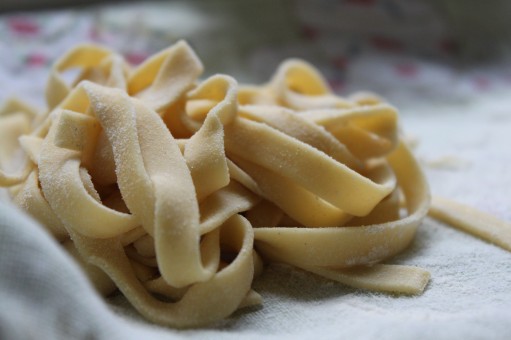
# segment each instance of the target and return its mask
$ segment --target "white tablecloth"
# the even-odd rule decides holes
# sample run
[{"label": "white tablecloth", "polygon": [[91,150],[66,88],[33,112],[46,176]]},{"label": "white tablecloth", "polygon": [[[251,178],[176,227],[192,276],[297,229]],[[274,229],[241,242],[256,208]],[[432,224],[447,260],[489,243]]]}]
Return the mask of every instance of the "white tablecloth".
[{"label": "white tablecloth", "polygon": [[[32,221],[12,206],[0,202],[0,339],[46,339],[137,339],[141,338],[164,339],[180,337],[193,338],[250,338],[336,339],[343,338],[368,339],[509,339],[511,335],[511,253],[429,219],[420,228],[415,241],[409,249],[390,262],[420,266],[429,270],[432,278],[423,295],[415,297],[394,296],[357,290],[281,265],[271,265],[253,285],[265,300],[261,307],[246,309],[215,325],[197,330],[178,331],[149,324],[139,317],[120,295],[112,298],[106,303],[94,292],[72,260]],[[403,130],[420,142],[415,152],[423,164],[434,193],[476,206],[505,220],[511,221],[511,200],[508,195],[511,185],[511,89],[506,68],[475,69],[465,72],[443,65],[373,51],[351,60],[344,76],[348,89],[371,88],[382,92],[401,108]],[[48,68],[37,68],[45,63],[44,52],[50,50],[51,40],[47,40],[41,54],[29,54],[28,65],[22,65],[16,60],[1,60],[0,83],[12,93],[19,93],[36,103],[41,102],[42,87]],[[59,40],[59,49],[75,41],[67,41],[59,27],[67,23],[66,13],[57,13],[53,21],[43,16]],[[90,27],[86,14],[77,16],[75,30],[69,34],[77,38],[80,27]],[[23,48],[23,42],[10,38],[0,45],[2,55],[7,56],[16,40]],[[28,32],[31,26],[26,23],[15,22],[13,27]],[[0,99],[5,99],[6,93],[2,92]]]}]

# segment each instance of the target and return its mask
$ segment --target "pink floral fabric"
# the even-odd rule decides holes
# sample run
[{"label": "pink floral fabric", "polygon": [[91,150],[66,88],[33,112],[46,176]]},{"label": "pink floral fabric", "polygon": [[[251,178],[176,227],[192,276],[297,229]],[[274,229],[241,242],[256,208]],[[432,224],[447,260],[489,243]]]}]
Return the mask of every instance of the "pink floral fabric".
[{"label": "pink floral fabric", "polygon": [[398,103],[424,98],[442,101],[462,100],[481,92],[511,90],[511,69],[504,62],[475,67],[466,67],[460,62],[465,59],[462,52],[463,36],[453,34],[453,24],[440,9],[425,1],[358,0],[312,2],[300,0],[292,2],[250,1],[238,6],[229,5],[229,1],[217,0],[209,2],[149,2],[109,6],[99,6],[44,12],[4,14],[0,16],[0,86],[5,89],[0,95],[0,101],[12,95],[28,93],[31,101],[43,105],[42,94],[48,69],[55,59],[77,43],[90,42],[104,44],[123,53],[130,63],[138,64],[151,54],[183,38],[189,40],[206,64],[206,69],[212,73],[221,72],[232,74],[242,80],[264,82],[281,60],[290,57],[301,57],[314,63],[325,74],[333,89],[343,94],[362,89],[373,90]]}]

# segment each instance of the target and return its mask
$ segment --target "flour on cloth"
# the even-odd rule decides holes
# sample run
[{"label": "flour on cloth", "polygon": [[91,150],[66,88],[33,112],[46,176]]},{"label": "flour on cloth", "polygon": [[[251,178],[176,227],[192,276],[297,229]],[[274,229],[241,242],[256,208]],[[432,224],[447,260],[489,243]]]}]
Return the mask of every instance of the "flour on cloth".
[{"label": "flour on cloth", "polygon": [[[37,334],[40,338],[65,338],[72,334],[77,337],[82,334],[101,339],[150,337],[154,339],[165,339],[182,336],[204,338],[250,339],[291,337],[301,339],[319,336],[326,338],[354,337],[364,339],[390,339],[409,338],[422,339],[481,338],[506,339],[511,331],[511,255],[506,251],[429,219],[420,228],[415,242],[409,250],[393,260],[397,264],[413,264],[431,270],[432,280],[421,297],[399,297],[358,291],[285,266],[271,266],[255,283],[254,288],[260,292],[265,301],[262,308],[237,313],[219,324],[205,329],[178,331],[141,323],[142,319],[118,296],[109,299],[110,308],[97,296],[78,269],[50,237],[13,207],[3,205],[0,209],[0,297],[0,338],[23,339]],[[511,182],[507,169],[511,161],[511,152],[506,147],[511,125],[511,116],[502,114],[502,108],[510,103],[506,97],[494,95],[465,105],[443,108],[434,115],[422,115],[419,109],[404,115],[404,123],[408,131],[419,138],[418,156],[427,159],[453,154],[472,165],[461,171],[425,167],[433,192],[476,206],[506,220],[511,220],[508,193]],[[459,134],[440,134],[439,120],[447,129],[458,123]]]}]

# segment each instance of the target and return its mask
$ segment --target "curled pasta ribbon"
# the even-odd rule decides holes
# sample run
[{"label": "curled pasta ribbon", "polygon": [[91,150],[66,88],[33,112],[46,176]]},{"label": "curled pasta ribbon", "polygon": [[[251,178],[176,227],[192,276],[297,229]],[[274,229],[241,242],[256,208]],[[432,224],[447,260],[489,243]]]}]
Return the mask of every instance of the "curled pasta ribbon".
[{"label": "curled pasta ribbon", "polygon": [[195,81],[203,71],[203,66],[199,59],[194,52],[186,42],[181,41],[153,56],[147,60],[131,73],[128,79],[128,93],[144,101],[152,109],[158,112],[163,111],[169,107],[175,102],[188,90],[193,86]]},{"label": "curled pasta ribbon", "polygon": [[97,75],[99,72],[98,67],[105,58],[106,57],[112,54],[112,52],[105,48],[95,45],[82,44],[84,45],[79,45],[72,49],[58,60],[51,69],[46,89],[46,98],[48,106],[51,109],[57,106],[69,93],[71,88],[67,83],[62,76],[62,73],[73,68],[81,68],[84,72],[93,68],[96,70]]},{"label": "curled pasta ribbon", "polygon": [[222,225],[219,237],[225,248],[238,252],[238,256],[227,266],[214,275],[210,280],[192,285],[183,293],[178,302],[166,302],[153,297],[146,289],[135,274],[131,264],[124,252],[121,244],[115,240],[100,240],[87,238],[79,234],[72,234],[76,246],[83,256],[110,276],[120,290],[142,315],[154,322],[175,327],[194,327],[210,323],[226,317],[236,310],[249,291],[253,275],[252,252],[253,232],[249,222],[239,215],[234,215]]},{"label": "curled pasta ribbon", "polygon": [[[176,142],[167,131],[158,115],[118,90],[101,88],[91,83],[85,83],[75,90],[87,97],[93,116],[63,109],[60,113],[55,115],[56,122],[52,125],[42,147],[39,164],[41,172],[40,177],[42,189],[52,208],[67,227],[77,249],[84,257],[101,258],[109,263],[90,261],[104,270],[130,300],[137,305],[141,313],[154,320],[177,327],[197,325],[227,316],[235,310],[248,293],[252,279],[253,266],[251,253],[253,234],[249,224],[241,217],[235,218],[238,209],[247,210],[254,204],[250,201],[241,205],[236,195],[250,196],[233,183],[204,200],[204,222],[200,224],[198,211],[199,207],[195,195],[190,172]],[[143,195],[152,200],[147,206],[131,209],[134,215],[127,215],[108,208],[101,204],[99,195],[94,191],[94,187],[83,178],[88,178],[86,169],[80,166],[84,151],[93,141],[100,123],[108,136],[113,149],[135,147],[139,149],[115,152],[119,186],[128,207],[132,199],[137,201]],[[147,228],[149,235],[155,239],[155,253],[162,278],[172,287],[178,288],[191,286],[177,303],[165,304],[151,297],[134,278],[128,258],[124,255],[119,239],[111,237],[130,232],[138,223]],[[217,273],[220,262],[219,242],[240,253],[236,260]],[[93,244],[96,251],[103,238],[109,249],[121,249],[118,253],[107,256],[102,252],[92,254],[87,246]],[[139,179],[146,177],[150,183],[125,183],[122,179],[126,176],[134,177],[131,171],[141,171],[136,175]],[[232,289],[227,297],[216,292],[217,285],[228,282]],[[207,140],[216,132],[205,124],[205,136],[197,135],[198,143]],[[213,313],[206,308],[209,304],[216,305],[220,302],[211,300],[223,298],[222,306]],[[238,200],[238,208],[231,204],[212,210],[218,203],[231,201]],[[169,142],[163,149],[156,143],[149,144],[145,138]],[[133,129],[126,128],[120,121],[132,124]],[[203,304],[190,304],[189,301],[201,300]],[[99,224],[90,220],[91,216],[103,223]],[[62,175],[58,178],[51,175],[57,172]],[[230,230],[224,237],[222,229]],[[141,223],[133,216],[140,216]],[[134,135],[125,134],[131,130]],[[165,246],[160,247],[160,240]]]},{"label": "curled pasta ribbon", "polygon": [[20,171],[11,165],[18,163],[14,160],[20,156],[19,151],[21,142],[18,139],[24,135],[29,133],[31,129],[32,123],[37,114],[35,109],[19,100],[14,98],[5,102],[0,109],[0,186],[13,186],[21,183],[26,179],[30,172],[32,167],[29,163],[25,164]]},{"label": "curled pasta ribbon", "polygon": [[281,64],[273,78],[268,85],[270,89],[275,95],[277,102],[292,109],[301,110],[311,109],[324,107],[341,108],[354,106],[350,102],[333,94],[328,85],[319,72],[311,65],[301,60],[291,59]]},{"label": "curled pasta ribbon", "polygon": [[[63,111],[60,116],[59,123],[53,125],[41,154],[40,166],[41,170],[40,178],[43,190],[50,203],[64,221],[71,220],[68,224],[87,236],[102,238],[112,237],[130,230],[140,223],[156,241],[156,251],[163,277],[173,286],[182,287],[197,281],[206,281],[215,272],[211,269],[203,268],[199,249],[199,211],[197,202],[194,198],[193,186],[190,173],[176,143],[169,134],[156,114],[118,90],[104,88],[100,89],[92,83],[84,83],[80,91],[89,98],[91,108],[108,137],[114,151],[119,187],[127,206],[140,220],[105,207],[86,191],[79,175],[79,152],[65,150],[71,147],[76,148],[77,144],[94,140],[93,132],[87,131],[82,135],[74,133],[63,137],[64,141],[58,141],[59,136],[71,130],[58,128],[74,124],[79,127],[71,131],[88,130],[84,125],[92,125],[94,118]],[[104,213],[100,220],[105,221],[105,225],[98,225],[89,220],[92,215],[95,219],[100,213]],[[74,187],[78,196],[59,202],[65,191],[68,197],[74,193]],[[55,183],[54,173],[61,173],[59,183]],[[150,137],[157,138],[159,145],[146,139]],[[147,203],[142,206],[138,203],[141,198]],[[80,202],[80,207],[68,206]],[[131,178],[139,178],[135,183]],[[168,245],[162,248],[161,243]]]},{"label": "curled pasta ribbon", "polygon": [[[12,104],[0,114],[1,170],[12,164],[19,149],[26,156],[27,166],[21,176],[0,172],[0,186],[11,186],[12,200],[36,218],[81,264],[97,288],[105,296],[118,288],[142,315],[154,322],[177,327],[194,327],[220,320],[243,306],[260,303],[261,297],[251,289],[253,279],[262,271],[264,262],[282,262],[350,286],[371,290],[409,294],[421,294],[429,280],[429,272],[418,267],[381,264],[408,247],[429,208],[429,190],[421,169],[399,136],[397,110],[377,96],[363,92],[345,99],[334,95],[319,72],[304,61],[292,60],[283,63],[269,83],[259,86],[241,86],[229,75],[215,75],[200,81],[203,65],[186,42],[179,42],[132,69],[120,56],[100,46],[81,45],[63,56],[52,68],[46,94],[49,111],[36,117],[20,103]],[[74,68],[81,70],[75,82],[65,83],[63,73]]]},{"label": "curled pasta ribbon", "polygon": [[397,112],[391,105],[381,103],[368,106],[363,106],[350,109],[325,109],[303,112],[303,118],[326,129],[332,135],[349,149],[358,159],[365,160],[386,155],[396,147],[398,141],[397,126]]},{"label": "curled pasta ribbon", "polygon": [[[409,212],[409,216],[399,220],[365,226],[353,227],[311,229],[307,228],[287,228],[283,227],[265,228],[256,228],[256,246],[264,254],[275,260],[288,263],[314,272],[332,273],[344,268],[375,263],[379,262],[396,254],[406,248],[414,237],[417,227],[428,211],[429,193],[424,177],[410,153],[402,143],[397,150],[389,156],[389,160],[405,195]],[[427,273],[422,272],[422,276],[419,276],[419,286],[407,291],[415,293],[419,290],[423,289],[429,277]],[[398,287],[390,289],[400,291]],[[343,282],[343,278],[338,279]]]}]

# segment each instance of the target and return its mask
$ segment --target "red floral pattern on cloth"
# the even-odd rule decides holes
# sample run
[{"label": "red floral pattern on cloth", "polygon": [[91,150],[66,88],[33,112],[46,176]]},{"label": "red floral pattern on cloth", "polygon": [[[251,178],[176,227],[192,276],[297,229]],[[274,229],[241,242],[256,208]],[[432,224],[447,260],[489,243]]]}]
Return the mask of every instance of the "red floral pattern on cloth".
[{"label": "red floral pattern on cloth", "polygon": [[38,35],[40,32],[39,26],[36,21],[29,17],[21,17],[15,16],[7,19],[8,26],[12,32],[19,36],[31,36]]},{"label": "red floral pattern on cloth", "polygon": [[419,66],[413,63],[409,62],[407,63],[399,63],[395,65],[395,69],[397,74],[402,77],[408,78],[412,78],[418,75],[419,71]]},{"label": "red floral pattern on cloth", "polygon": [[41,67],[45,66],[48,62],[48,61],[47,57],[43,54],[41,53],[35,52],[29,55],[28,54],[27,60],[26,62],[29,67]]}]

